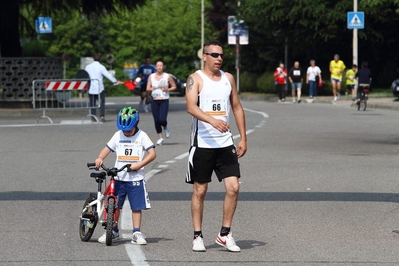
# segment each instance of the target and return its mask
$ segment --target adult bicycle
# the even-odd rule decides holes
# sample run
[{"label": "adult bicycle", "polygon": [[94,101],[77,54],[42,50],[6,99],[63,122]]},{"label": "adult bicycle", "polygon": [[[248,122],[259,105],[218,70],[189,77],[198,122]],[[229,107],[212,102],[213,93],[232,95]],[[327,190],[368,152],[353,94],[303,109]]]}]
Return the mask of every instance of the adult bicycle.
[{"label": "adult bicycle", "polygon": [[359,110],[363,109],[361,110],[365,111],[367,107],[367,103],[369,90],[369,84],[360,84],[358,88],[358,95],[360,102],[358,102],[358,110]]},{"label": "adult bicycle", "polygon": [[[97,224],[99,223],[106,229],[106,245],[108,246],[112,245],[112,230],[118,210],[117,207],[117,197],[115,194],[115,178],[118,173],[126,169],[130,172],[130,164],[126,164],[121,168],[108,168],[102,165],[100,169],[96,168],[94,163],[87,163],[87,167],[91,170],[97,170],[89,175],[98,183],[98,188],[97,193],[90,193],[84,204],[80,218],[79,229],[79,233],[81,240],[85,242],[89,241],[93,234]],[[106,184],[106,176],[110,176],[110,180],[108,186]],[[105,188],[106,187],[104,192],[102,192],[103,183]],[[103,171],[98,172],[101,168]]]}]

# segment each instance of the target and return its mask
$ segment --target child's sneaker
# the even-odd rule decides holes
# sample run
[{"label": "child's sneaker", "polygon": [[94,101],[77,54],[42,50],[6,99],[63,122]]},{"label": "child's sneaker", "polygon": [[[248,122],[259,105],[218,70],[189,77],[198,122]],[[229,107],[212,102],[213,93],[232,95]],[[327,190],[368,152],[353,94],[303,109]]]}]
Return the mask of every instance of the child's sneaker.
[{"label": "child's sneaker", "polygon": [[220,245],[226,248],[230,251],[235,252],[240,252],[240,249],[236,244],[233,237],[231,232],[226,236],[221,236],[220,233],[219,233],[217,238],[215,242]]},{"label": "child's sneaker", "polygon": [[[99,239],[98,237],[98,242],[103,244],[106,243],[106,233],[104,233]],[[113,229],[112,232],[112,240],[118,239],[119,237],[119,233],[114,231]]]},{"label": "child's sneaker", "polygon": [[203,242],[203,238],[201,236],[197,236],[193,241],[192,248],[192,250],[198,252],[202,252],[206,251],[206,249]]},{"label": "child's sneaker", "polygon": [[147,243],[145,239],[146,238],[145,235],[140,232],[134,232],[132,237],[131,242],[133,244],[144,245],[148,244]]}]

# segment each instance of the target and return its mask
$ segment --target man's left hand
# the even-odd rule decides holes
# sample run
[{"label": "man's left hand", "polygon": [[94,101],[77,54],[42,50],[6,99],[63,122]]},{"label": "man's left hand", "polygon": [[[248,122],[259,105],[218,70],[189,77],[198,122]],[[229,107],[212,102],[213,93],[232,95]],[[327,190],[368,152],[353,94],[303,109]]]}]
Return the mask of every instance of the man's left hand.
[{"label": "man's left hand", "polygon": [[247,145],[246,141],[241,140],[238,144],[236,148],[236,150],[238,158],[240,158],[244,156],[247,150]]}]

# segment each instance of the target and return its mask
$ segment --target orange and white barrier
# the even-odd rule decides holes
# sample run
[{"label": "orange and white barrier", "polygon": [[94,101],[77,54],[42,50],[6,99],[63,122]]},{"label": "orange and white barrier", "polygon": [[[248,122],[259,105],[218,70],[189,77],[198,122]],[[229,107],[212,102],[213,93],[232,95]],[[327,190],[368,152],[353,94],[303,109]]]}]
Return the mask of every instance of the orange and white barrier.
[{"label": "orange and white barrier", "polygon": [[[90,117],[99,122],[98,118],[94,115],[90,115],[90,109],[96,109],[100,108],[101,99],[97,99],[95,106],[90,106],[88,97],[81,97],[81,95],[89,89],[90,82],[98,82],[98,80],[82,79],[75,79],[73,80],[34,80],[32,83],[32,94],[33,92],[32,103],[34,109],[43,111],[42,116],[37,119],[36,124],[38,123],[41,118],[47,118],[52,125],[53,123],[50,117],[46,115],[46,111],[53,111],[87,109],[88,113],[82,120],[82,125],[86,117]],[[97,98],[101,98],[99,94]]]},{"label": "orange and white barrier", "polygon": [[57,91],[66,90],[85,90],[89,89],[89,81],[49,81],[45,83],[46,90],[59,90]]}]

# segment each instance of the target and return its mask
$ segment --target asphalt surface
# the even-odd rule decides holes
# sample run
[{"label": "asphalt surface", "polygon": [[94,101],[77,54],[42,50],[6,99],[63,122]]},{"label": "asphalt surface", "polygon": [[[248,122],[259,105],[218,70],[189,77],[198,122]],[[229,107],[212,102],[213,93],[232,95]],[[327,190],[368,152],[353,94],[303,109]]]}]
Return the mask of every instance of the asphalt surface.
[{"label": "asphalt surface", "polygon": [[[3,153],[1,164],[3,182],[0,188],[0,227],[0,265],[215,265],[399,265],[398,249],[399,235],[392,231],[399,229],[399,182],[397,178],[399,147],[398,127],[399,112],[394,111],[396,102],[388,98],[385,106],[391,104],[393,110],[371,108],[365,111],[358,111],[349,100],[332,104],[329,99],[318,98],[314,103],[276,103],[274,99],[243,99],[242,103],[246,110],[248,137],[248,153],[240,160],[242,173],[239,203],[234,220],[232,230],[237,243],[243,251],[231,254],[213,242],[220,226],[224,186],[215,180],[210,185],[206,199],[203,230],[207,253],[195,253],[191,251],[192,230],[190,211],[191,186],[184,183],[191,117],[185,112],[184,98],[172,98],[168,119],[172,136],[156,148],[157,158],[146,168],[146,172],[154,174],[147,183],[153,209],[144,212],[142,230],[147,236],[148,245],[140,247],[131,245],[129,224],[121,225],[124,237],[109,248],[95,241],[104,231],[99,225],[89,243],[81,242],[78,233],[78,217],[85,198],[97,188],[85,166],[86,162],[93,161],[115,131],[115,110],[128,103],[134,106],[138,104],[138,98],[107,98],[106,123],[80,123],[86,112],[47,112],[55,124],[51,126],[45,119],[40,121],[41,126],[34,126],[39,113],[31,110],[14,118],[8,116],[0,118],[1,136],[0,148]],[[156,142],[156,137],[151,114],[142,112],[140,126]],[[105,163],[112,165],[115,157],[110,156]],[[238,133],[231,119],[233,136]],[[0,110],[3,115],[10,110]]]}]

